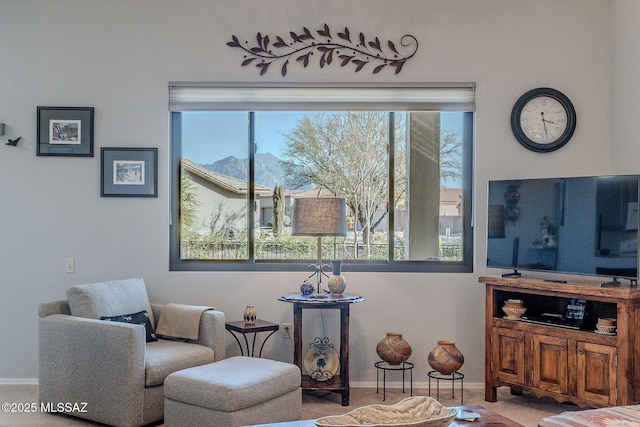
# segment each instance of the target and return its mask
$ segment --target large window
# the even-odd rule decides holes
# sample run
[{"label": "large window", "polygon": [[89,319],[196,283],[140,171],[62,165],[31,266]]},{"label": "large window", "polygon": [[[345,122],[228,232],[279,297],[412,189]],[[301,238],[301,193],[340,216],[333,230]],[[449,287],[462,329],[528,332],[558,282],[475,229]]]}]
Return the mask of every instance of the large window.
[{"label": "large window", "polygon": [[171,269],[176,270],[303,270],[316,258],[317,238],[291,235],[291,206],[297,197],[343,197],[347,205],[347,236],[322,238],[323,259],[344,259],[345,269],[353,271],[408,271],[467,272],[472,270],[471,185],[472,165],[474,88],[472,84],[441,86],[404,86],[377,88],[372,86],[334,87],[320,86],[274,87],[172,84],[170,88],[172,151],[171,156],[172,180]]}]

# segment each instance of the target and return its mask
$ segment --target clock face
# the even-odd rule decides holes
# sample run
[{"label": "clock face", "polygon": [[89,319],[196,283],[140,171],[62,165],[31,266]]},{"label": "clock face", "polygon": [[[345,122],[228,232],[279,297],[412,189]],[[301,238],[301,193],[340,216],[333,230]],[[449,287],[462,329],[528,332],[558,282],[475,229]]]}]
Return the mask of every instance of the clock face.
[{"label": "clock face", "polygon": [[549,96],[539,96],[528,101],[524,106],[520,115],[520,125],[525,135],[532,141],[541,144],[548,144],[557,141],[564,133],[567,128],[567,112],[559,101]]},{"label": "clock face", "polygon": [[511,124],[514,135],[521,144],[532,151],[541,152],[548,152],[556,150],[566,144],[573,135],[576,125],[576,114],[573,105],[565,95],[555,89],[547,88],[537,88],[526,93],[520,97],[513,107],[511,118]]}]

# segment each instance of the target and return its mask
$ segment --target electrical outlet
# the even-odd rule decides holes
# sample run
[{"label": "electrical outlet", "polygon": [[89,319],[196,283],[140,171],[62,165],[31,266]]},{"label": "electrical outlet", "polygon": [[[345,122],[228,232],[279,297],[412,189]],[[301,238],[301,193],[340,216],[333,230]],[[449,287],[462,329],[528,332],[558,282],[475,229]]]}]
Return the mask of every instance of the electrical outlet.
[{"label": "electrical outlet", "polygon": [[74,273],[75,271],[75,259],[73,258],[66,258],[65,261],[65,273],[70,274]]},{"label": "electrical outlet", "polygon": [[283,337],[291,339],[291,323],[282,323],[281,328],[282,333]]}]

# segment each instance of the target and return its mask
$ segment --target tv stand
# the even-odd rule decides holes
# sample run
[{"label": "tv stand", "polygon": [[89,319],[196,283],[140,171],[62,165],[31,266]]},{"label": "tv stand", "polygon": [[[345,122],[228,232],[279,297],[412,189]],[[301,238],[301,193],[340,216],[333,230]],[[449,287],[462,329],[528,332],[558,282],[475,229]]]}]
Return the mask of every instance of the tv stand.
[{"label": "tv stand", "polygon": [[510,273],[501,274],[503,275],[500,277],[521,277],[521,273],[518,272],[517,269],[514,268],[514,271]]},{"label": "tv stand", "polygon": [[600,283],[600,287],[610,287],[621,286],[621,283],[616,276],[612,279],[612,281]]},{"label": "tv stand", "polygon": [[[561,286],[538,277],[479,277],[486,289],[485,370],[485,401],[493,402],[497,401],[497,388],[507,386],[516,394],[526,391],[538,397],[548,397],[561,402],[571,402],[583,408],[638,404],[640,400],[640,287],[623,283],[610,287],[601,287],[598,278],[570,279]],[[533,323],[522,320],[505,318],[502,308],[508,299],[521,299],[527,310],[525,316],[530,317],[547,313],[564,315],[572,300],[583,299],[586,304],[584,320],[575,330],[560,325]],[[613,335],[596,332],[597,318],[616,318],[618,330]]]}]

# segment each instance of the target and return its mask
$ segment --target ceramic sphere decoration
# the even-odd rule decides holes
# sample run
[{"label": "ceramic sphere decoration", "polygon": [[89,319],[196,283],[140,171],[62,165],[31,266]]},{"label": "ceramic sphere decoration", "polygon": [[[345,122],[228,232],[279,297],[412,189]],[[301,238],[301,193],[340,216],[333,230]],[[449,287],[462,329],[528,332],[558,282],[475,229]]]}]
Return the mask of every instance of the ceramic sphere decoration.
[{"label": "ceramic sphere decoration", "polygon": [[412,352],[412,348],[406,340],[404,340],[402,334],[398,332],[387,332],[386,337],[381,340],[376,347],[376,351],[379,357],[384,361],[392,365],[398,365],[408,360]]},{"label": "ceramic sphere decoration", "polygon": [[428,355],[428,363],[433,369],[444,375],[448,375],[452,374],[460,369],[464,362],[464,357],[453,341],[439,340],[436,347],[434,347]]},{"label": "ceramic sphere decoration", "polygon": [[329,278],[327,287],[328,286],[329,290],[332,294],[341,295],[346,288],[346,278],[341,274],[337,275],[333,275]]},{"label": "ceramic sphere decoration", "polygon": [[254,325],[257,318],[257,313],[255,308],[253,304],[248,304],[244,312],[244,318],[245,324]]},{"label": "ceramic sphere decoration", "polygon": [[332,276],[329,278],[327,286],[332,294],[341,295],[346,288],[346,279],[341,273],[342,260],[332,260]]}]

